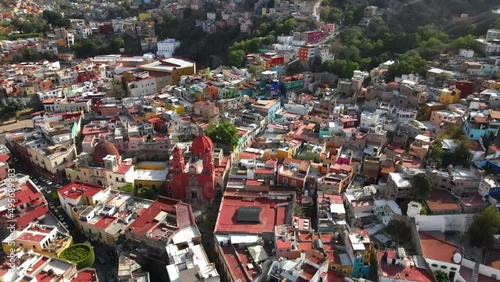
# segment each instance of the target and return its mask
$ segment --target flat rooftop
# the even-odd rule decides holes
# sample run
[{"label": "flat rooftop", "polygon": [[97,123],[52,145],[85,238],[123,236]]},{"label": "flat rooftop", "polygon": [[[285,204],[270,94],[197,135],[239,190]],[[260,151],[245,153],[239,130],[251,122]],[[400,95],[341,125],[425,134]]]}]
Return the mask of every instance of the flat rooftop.
[{"label": "flat rooftop", "polygon": [[139,68],[146,70],[165,72],[172,72],[172,71],[177,69],[178,68],[186,68],[195,67],[195,63],[191,61],[185,59],[173,57],[163,59],[150,63],[139,66]]},{"label": "flat rooftop", "polygon": [[159,170],[137,169],[134,173],[134,179],[136,180],[151,181],[165,181],[168,174],[168,169],[160,170]]},{"label": "flat rooftop", "polygon": [[[281,225],[287,223],[288,205],[292,200],[288,198],[286,199],[271,199],[263,197],[250,198],[239,196],[225,196],[222,201],[215,229],[215,233],[242,233],[259,234],[263,232],[274,232],[275,225]],[[259,208],[259,212],[257,215],[257,210],[249,210],[253,208]],[[247,218],[247,216],[252,218]]]}]

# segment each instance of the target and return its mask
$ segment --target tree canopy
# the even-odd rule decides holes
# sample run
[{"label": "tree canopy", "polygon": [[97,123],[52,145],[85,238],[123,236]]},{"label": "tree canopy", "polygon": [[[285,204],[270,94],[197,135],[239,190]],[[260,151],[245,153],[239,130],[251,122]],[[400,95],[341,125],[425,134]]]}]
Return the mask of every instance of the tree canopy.
[{"label": "tree canopy", "polygon": [[325,62],[324,66],[325,70],[332,73],[337,75],[341,78],[351,78],[354,72],[354,71],[359,69],[359,64],[355,62],[349,62],[345,60],[339,60],[329,61]]},{"label": "tree canopy", "polygon": [[428,198],[430,195],[432,191],[432,180],[430,176],[425,173],[420,173],[415,175],[414,175],[411,181],[412,184],[415,189],[416,193],[416,198],[420,200],[424,200]]},{"label": "tree canopy", "polygon": [[124,41],[122,37],[116,37],[111,40],[105,40],[89,39],[78,42],[76,42],[72,47],[75,53],[76,57],[80,58],[84,58],[93,57],[98,55],[111,54],[115,54],[120,53],[120,48],[124,48]]},{"label": "tree canopy", "polygon": [[54,28],[55,27],[68,27],[70,26],[70,22],[68,18],[63,17],[61,13],[59,12],[48,10],[44,10],[42,14],[42,18],[49,24]]},{"label": "tree canopy", "polygon": [[233,147],[237,145],[239,138],[237,134],[238,130],[232,123],[228,122],[218,123],[219,124],[212,123],[206,128],[204,133],[215,143],[218,143]]},{"label": "tree canopy", "polygon": [[386,74],[385,81],[393,81],[396,76],[400,76],[404,74],[418,74],[422,76],[426,75],[428,64],[426,60],[422,58],[418,52],[414,51],[411,51],[407,53],[402,55],[401,56],[398,62],[390,66]]},{"label": "tree canopy", "polygon": [[500,233],[500,214],[498,210],[494,205],[490,205],[482,212],[478,214],[474,217],[474,221],[469,229],[470,241],[470,245],[478,247],[491,247],[494,242],[494,235]]},{"label": "tree canopy", "polygon": [[[474,140],[469,140],[464,134],[460,126],[454,126],[440,130],[437,135],[437,139],[431,144],[427,158],[427,165],[434,165],[438,167],[446,167],[450,165],[458,165],[466,167],[470,166],[472,156],[470,152],[471,144]],[[444,139],[451,139],[457,141],[457,147],[450,151],[444,151],[442,140]]]},{"label": "tree canopy", "polygon": [[448,275],[444,272],[440,270],[436,270],[438,271],[434,271],[433,273],[435,277],[437,282],[448,282],[449,280]]}]

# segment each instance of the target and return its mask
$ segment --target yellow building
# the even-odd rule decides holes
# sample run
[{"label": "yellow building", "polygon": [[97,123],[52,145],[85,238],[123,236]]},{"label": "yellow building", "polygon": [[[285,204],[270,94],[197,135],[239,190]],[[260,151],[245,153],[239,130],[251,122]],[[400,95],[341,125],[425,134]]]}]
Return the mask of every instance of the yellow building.
[{"label": "yellow building", "polygon": [[490,89],[496,90],[500,90],[500,80],[498,80],[490,86]]},{"label": "yellow building", "polygon": [[161,72],[170,74],[172,80],[172,84],[177,85],[179,84],[181,76],[195,75],[196,71],[196,62],[185,59],[176,57],[171,57],[158,60],[150,63],[144,64],[139,66],[139,70],[140,69],[148,71]]},{"label": "yellow building", "polygon": [[13,234],[2,241],[2,247],[5,253],[10,253],[11,250],[19,248],[31,250],[42,255],[53,257],[59,257],[62,252],[72,244],[73,240],[70,235],[61,233],[55,226],[39,225],[32,224],[22,230],[13,232]]},{"label": "yellow building", "polygon": [[136,189],[145,188],[151,188],[157,190],[163,189],[168,173],[168,167],[167,163],[163,162],[142,162],[138,163],[135,167],[134,178],[134,186]]},{"label": "yellow building", "polygon": [[139,21],[144,21],[148,20],[152,18],[152,15],[149,13],[139,13],[139,17],[138,15]]},{"label": "yellow building", "polygon": [[276,149],[268,149],[264,150],[264,152],[263,159],[268,160],[266,159],[273,158],[277,158],[281,164],[285,159],[290,158],[292,158],[294,154],[294,147],[290,146],[288,147],[283,147]]},{"label": "yellow building", "polygon": [[183,105],[179,104],[170,103],[166,103],[165,106],[168,109],[174,111],[178,114],[184,114],[185,110]]},{"label": "yellow building", "polygon": [[21,90],[23,94],[28,95],[35,95],[37,93],[35,88],[34,85],[23,85],[25,86],[21,86]]},{"label": "yellow building", "polygon": [[145,112],[144,114],[136,115],[132,115],[133,118],[135,123],[142,123],[153,117],[157,116],[158,115],[154,112]]},{"label": "yellow building", "polygon": [[453,89],[445,88],[441,90],[440,97],[440,103],[447,105],[451,104],[458,103],[460,99],[461,92],[460,90],[455,88],[456,89]]},{"label": "yellow building", "polygon": [[423,105],[422,106],[422,111],[417,118],[418,121],[426,121],[430,120],[431,116],[433,111],[442,110],[446,109],[446,105],[443,103],[439,103],[431,101],[432,102],[428,102]]}]

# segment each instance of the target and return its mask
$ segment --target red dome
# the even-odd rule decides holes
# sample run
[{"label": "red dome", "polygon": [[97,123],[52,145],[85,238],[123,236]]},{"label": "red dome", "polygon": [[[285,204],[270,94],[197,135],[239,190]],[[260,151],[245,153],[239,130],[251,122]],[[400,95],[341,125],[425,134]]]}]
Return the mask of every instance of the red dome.
[{"label": "red dome", "polygon": [[113,155],[117,157],[121,156],[120,155],[117,149],[114,144],[108,141],[98,143],[94,148],[93,159],[94,162],[98,163],[102,163],[104,158],[108,155]]},{"label": "red dome", "polygon": [[214,147],[212,141],[208,136],[202,135],[195,137],[195,138],[192,143],[191,150],[192,154],[196,157],[201,157],[205,151],[213,151]]}]

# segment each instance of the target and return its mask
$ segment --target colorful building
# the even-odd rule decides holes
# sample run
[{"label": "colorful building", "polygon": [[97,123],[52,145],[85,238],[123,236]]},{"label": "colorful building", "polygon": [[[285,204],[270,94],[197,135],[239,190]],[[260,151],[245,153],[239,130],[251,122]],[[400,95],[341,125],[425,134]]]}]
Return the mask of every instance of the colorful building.
[{"label": "colorful building", "polygon": [[[192,143],[190,148],[182,149],[176,145],[171,154],[170,161],[171,170],[167,182],[166,186],[168,194],[177,199],[188,199],[194,201],[204,202],[213,200],[216,192],[215,170],[221,167],[223,153],[219,148],[216,153],[213,143],[210,138],[204,135],[200,135],[195,138]],[[223,170],[229,169],[227,162]],[[218,158],[214,159],[214,153]],[[214,160],[218,161],[217,165]]]},{"label": "colorful building", "polygon": [[459,89],[455,88],[453,89],[445,88],[441,90],[440,96],[440,100],[439,102],[446,105],[458,103],[461,97],[461,92]]}]

